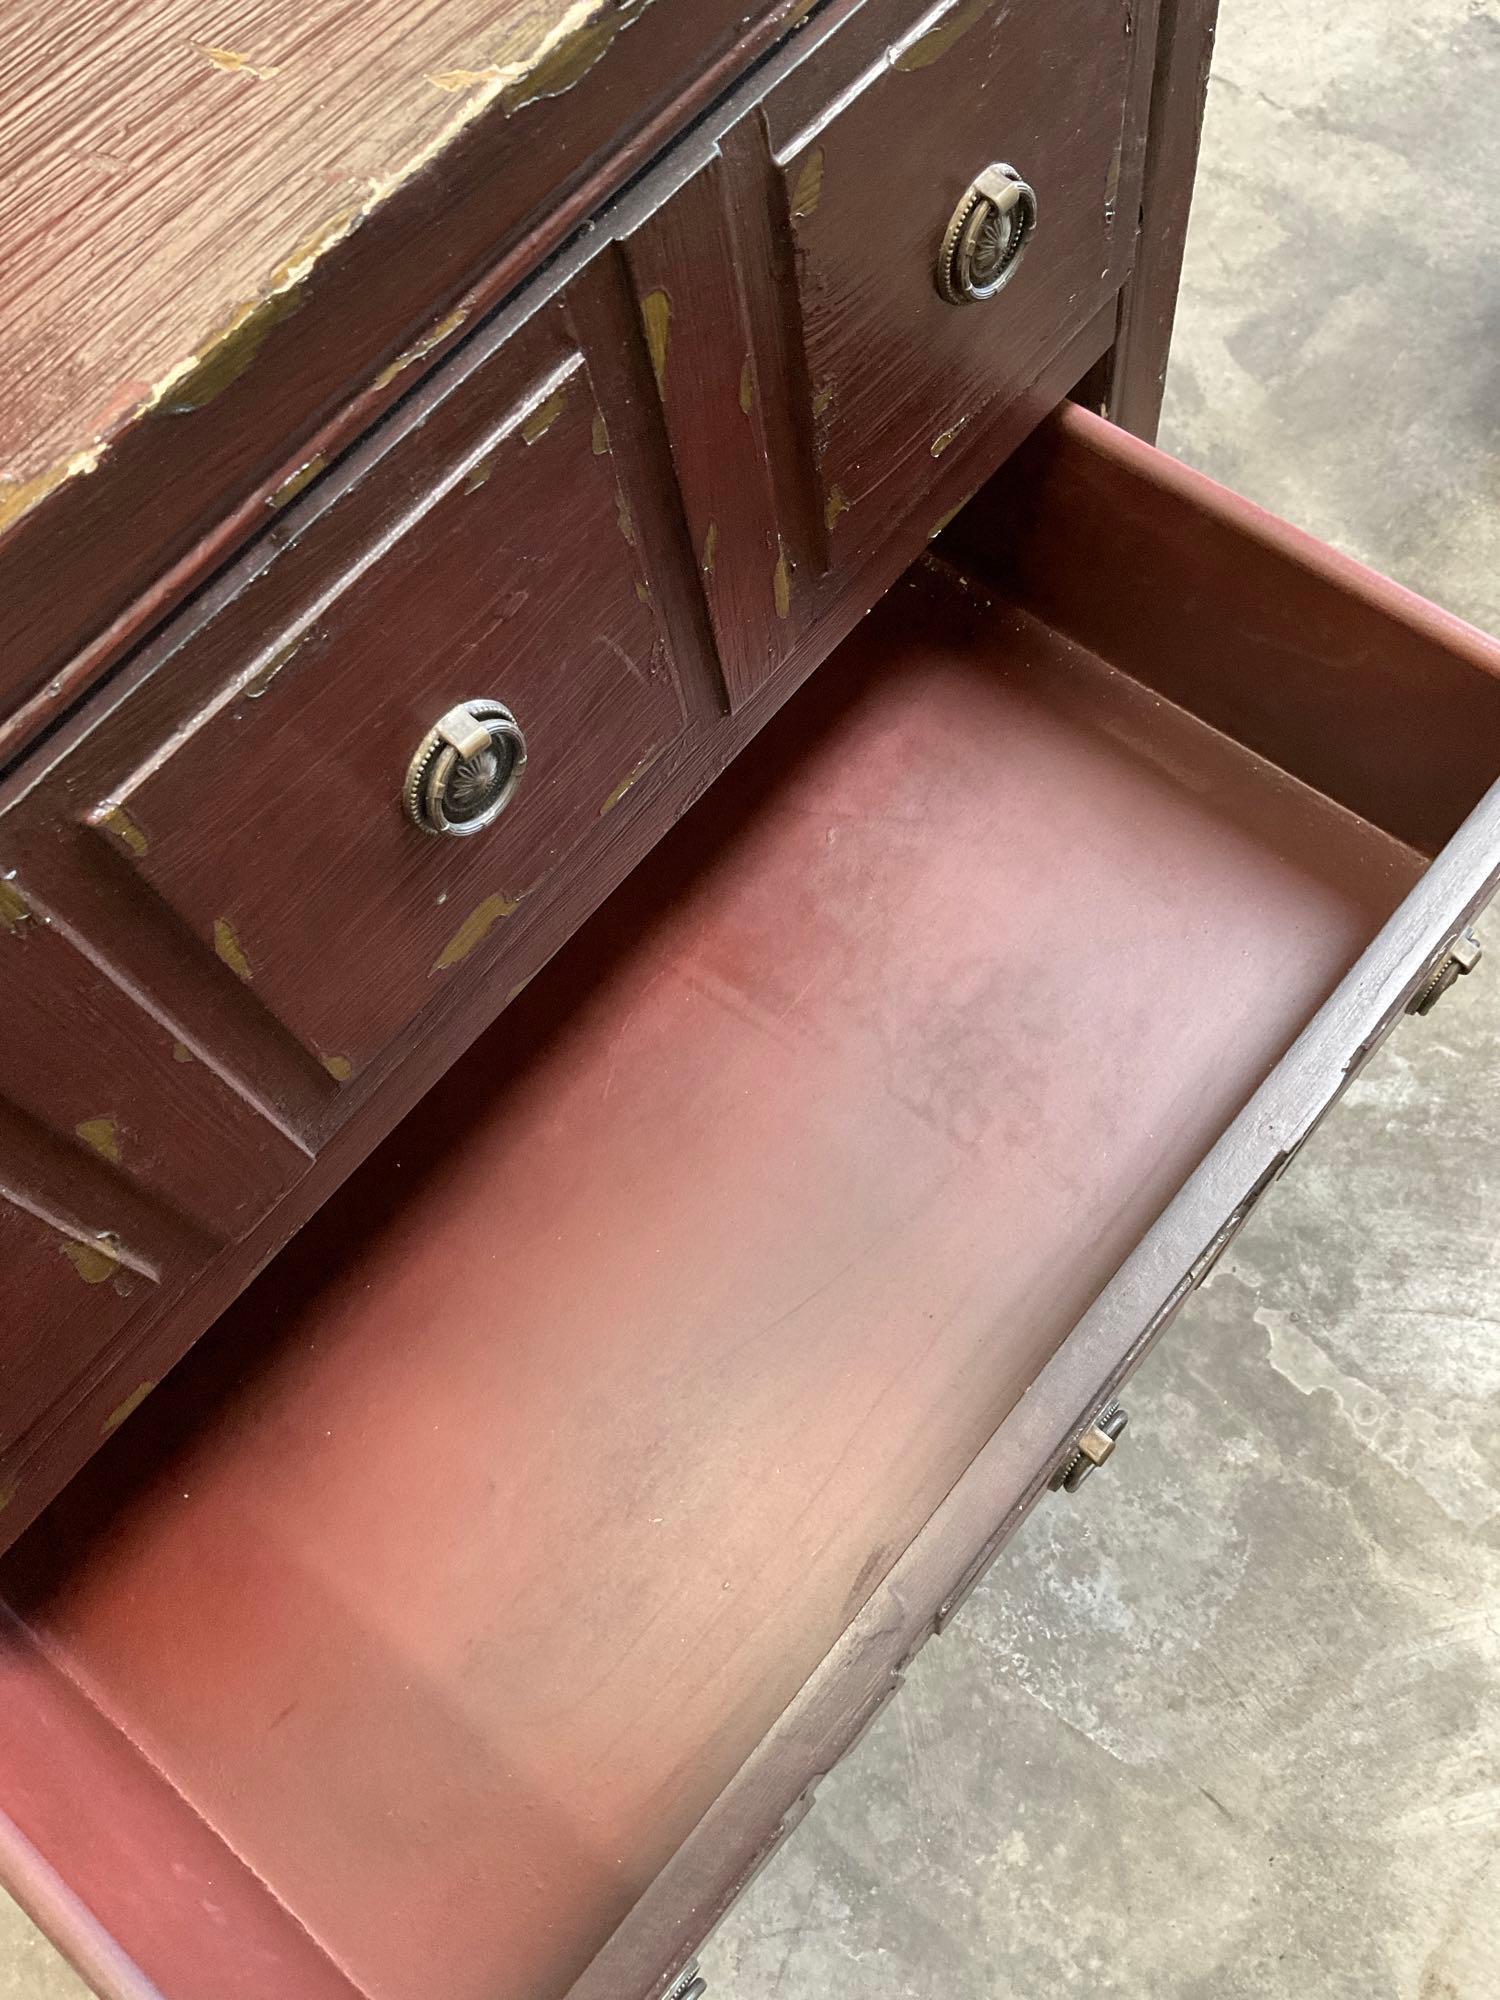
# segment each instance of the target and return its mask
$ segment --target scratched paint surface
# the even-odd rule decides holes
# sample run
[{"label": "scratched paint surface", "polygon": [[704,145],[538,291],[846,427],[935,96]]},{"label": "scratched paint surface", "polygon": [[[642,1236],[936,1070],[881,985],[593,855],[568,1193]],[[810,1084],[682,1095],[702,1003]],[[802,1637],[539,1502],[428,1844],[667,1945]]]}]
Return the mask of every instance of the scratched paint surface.
[{"label": "scratched paint surface", "polygon": [[184,0],[121,8],[102,0],[16,0],[0,11],[0,347],[0,529],[69,475],[89,470],[104,441],[137,411],[169,398],[187,380],[225,387],[277,312],[296,312],[298,283],[316,262],[490,105],[561,92],[605,52],[610,32],[635,14],[599,0],[405,0],[375,8],[338,0],[253,0],[221,13]]}]

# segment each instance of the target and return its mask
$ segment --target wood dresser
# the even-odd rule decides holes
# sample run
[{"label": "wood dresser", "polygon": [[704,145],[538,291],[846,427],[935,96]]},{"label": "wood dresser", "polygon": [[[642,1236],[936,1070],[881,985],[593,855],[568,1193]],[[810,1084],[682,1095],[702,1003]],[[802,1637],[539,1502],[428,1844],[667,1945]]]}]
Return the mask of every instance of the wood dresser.
[{"label": "wood dresser", "polygon": [[696,1992],[690,1955],[1041,1493],[1074,1485],[1115,1448],[1119,1386],[1386,1033],[1472,966],[1468,926],[1500,880],[1500,646],[1154,451],[1213,25],[1212,0],[264,0],[222,14],[185,1],[21,0],[0,25],[4,396],[0,437],[0,1876],[106,2000],[643,2000]]}]

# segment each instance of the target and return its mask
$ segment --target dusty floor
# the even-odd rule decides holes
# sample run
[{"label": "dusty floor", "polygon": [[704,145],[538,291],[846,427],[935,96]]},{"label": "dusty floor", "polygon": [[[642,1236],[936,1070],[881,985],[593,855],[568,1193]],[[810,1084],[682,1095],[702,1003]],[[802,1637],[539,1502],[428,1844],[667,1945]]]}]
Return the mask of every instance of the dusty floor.
[{"label": "dusty floor", "polygon": [[[1500,921],[1490,924],[1492,963],[1425,1023],[1410,1022],[1357,1086],[1136,1381],[1129,1446],[1077,1501],[1044,1506],[758,1884],[704,1956],[714,1995],[747,2000],[1037,2000],[1060,1992],[1154,2000],[1490,2000],[1500,1991]],[[1221,37],[1163,439],[1168,448],[1494,630],[1500,622],[1500,0],[1344,0],[1334,9],[1277,0],[1222,0]],[[0,1897],[0,2000],[65,2000],[84,1991]]]}]

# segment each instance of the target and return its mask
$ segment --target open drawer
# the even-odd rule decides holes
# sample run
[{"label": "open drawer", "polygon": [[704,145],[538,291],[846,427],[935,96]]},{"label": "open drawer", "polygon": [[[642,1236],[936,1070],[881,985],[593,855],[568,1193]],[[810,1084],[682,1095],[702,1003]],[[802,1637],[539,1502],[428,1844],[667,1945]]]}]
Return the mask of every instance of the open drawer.
[{"label": "open drawer", "polygon": [[10,1884],[104,1994],[187,2000],[643,2000],[662,1991],[821,1773],[842,1753],[1265,1188],[1493,889],[1500,858],[1500,648],[1079,412],[1056,416],[634,878],[330,1204],[0,1566],[0,1853]]}]

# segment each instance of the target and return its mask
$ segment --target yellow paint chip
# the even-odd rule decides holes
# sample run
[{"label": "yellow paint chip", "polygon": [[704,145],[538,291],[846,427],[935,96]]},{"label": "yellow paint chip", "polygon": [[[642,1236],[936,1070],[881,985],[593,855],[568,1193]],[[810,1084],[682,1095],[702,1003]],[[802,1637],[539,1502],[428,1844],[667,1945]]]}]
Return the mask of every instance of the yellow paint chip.
[{"label": "yellow paint chip", "polygon": [[610,444],[606,420],[602,412],[596,412],[592,418],[591,437],[593,456],[604,456],[610,452]]},{"label": "yellow paint chip", "polygon": [[225,964],[241,979],[248,982],[252,977],[250,964],[235,930],[227,918],[221,917],[215,920],[213,927],[213,940],[216,953]]},{"label": "yellow paint chip", "polygon": [[446,970],[466,959],[486,936],[496,922],[512,915],[519,906],[519,899],[498,892],[485,899],[463,922],[445,947],[433,966],[433,972]]},{"label": "yellow paint chip", "polygon": [[172,1056],[174,1061],[181,1064],[190,1063],[195,1059],[192,1050],[184,1043],[180,1041],[174,1041],[172,1045]]},{"label": "yellow paint chip", "polygon": [[300,648],[306,636],[301,634],[276,649],[244,686],[243,692],[247,700],[258,700],[263,697],[271,683]]},{"label": "yellow paint chip", "polygon": [[655,289],[641,299],[641,314],[659,395],[665,396],[670,336],[670,324],[672,308],[669,294],[663,289]]},{"label": "yellow paint chip", "polygon": [[113,1239],[102,1237],[92,1240],[65,1238],[60,1246],[81,1279],[87,1284],[96,1286],[105,1282],[113,1275],[119,1265],[113,1246]]},{"label": "yellow paint chip", "polygon": [[558,96],[574,86],[607,54],[617,34],[634,20],[647,0],[625,0],[608,11],[589,9],[593,16],[552,43],[521,78],[502,92],[502,105],[510,113],[540,99]]},{"label": "yellow paint chip", "polygon": [[603,817],[613,810],[633,787],[652,767],[660,753],[659,749],[653,749],[613,789],[599,807],[599,817]]},{"label": "yellow paint chip", "polygon": [[16,1497],[19,1489],[16,1483],[12,1482],[0,1487],[0,1513],[4,1512],[12,1503]]},{"label": "yellow paint chip", "polygon": [[930,448],[931,454],[934,458],[940,457],[954,441],[968,422],[968,418],[964,417],[957,423],[939,433],[933,440]]},{"label": "yellow paint chip", "polygon": [[622,490],[616,487],[617,522],[621,533],[627,543],[633,547],[636,539],[632,513]]},{"label": "yellow paint chip", "polygon": [[101,1157],[113,1163],[120,1163],[121,1153],[118,1129],[113,1119],[106,1117],[96,1117],[80,1121],[74,1128],[78,1137]]},{"label": "yellow paint chip", "polygon": [[815,420],[821,418],[826,412],[833,401],[834,391],[832,385],[825,385],[815,393],[811,403],[812,414]]},{"label": "yellow paint chip", "polygon": [[109,1414],[101,1427],[101,1435],[107,1437],[122,1425],[144,1402],[157,1385],[154,1381],[144,1381],[134,1390]]},{"label": "yellow paint chip", "polygon": [[169,414],[189,414],[211,403],[245,373],[275,327],[298,310],[302,302],[302,281],[298,279],[260,299],[240,306],[204,351],[163,392],[162,405]]},{"label": "yellow paint chip", "polygon": [[830,489],[825,506],[825,520],[827,529],[831,532],[843,514],[849,511],[851,504],[840,486],[835,485]]},{"label": "yellow paint chip", "polygon": [[267,64],[258,64],[242,53],[231,49],[194,42],[194,48],[216,68],[225,72],[245,75],[257,80],[269,80],[279,74],[279,67]]},{"label": "yellow paint chip", "polygon": [[825,168],[825,154],[823,146],[815,146],[809,153],[803,163],[793,188],[791,200],[791,213],[793,220],[807,219],[815,212],[820,202]]},{"label": "yellow paint chip", "polygon": [[528,445],[534,444],[547,432],[563,413],[567,400],[567,392],[564,386],[556,390],[523,421],[520,427],[521,438]]},{"label": "yellow paint chip", "polygon": [[961,502],[939,517],[929,532],[928,541],[934,540],[946,529],[962,510],[965,503]]},{"label": "yellow paint chip", "polygon": [[702,568],[705,574],[711,575],[714,571],[719,537],[719,530],[717,522],[711,521],[708,527],[704,543],[702,558]]},{"label": "yellow paint chip", "polygon": [[492,453],[477,462],[470,470],[464,481],[464,491],[474,492],[486,484],[494,468],[496,454]]},{"label": "yellow paint chip", "polygon": [[347,1082],[353,1076],[353,1063],[347,1056],[335,1055],[322,1057],[322,1065],[330,1076],[339,1083]]},{"label": "yellow paint chip", "polygon": [[790,606],[790,572],[786,551],[782,548],[773,574],[773,596],[777,617],[783,619],[788,617]]},{"label": "yellow paint chip", "polygon": [[381,370],[374,379],[373,386],[378,389],[386,387],[400,374],[423,358],[462,326],[468,316],[469,308],[462,307],[451,312],[432,326],[415,342]]},{"label": "yellow paint chip", "polygon": [[148,850],[149,843],[146,835],[122,807],[116,805],[108,808],[100,816],[100,823],[114,833],[133,854],[142,857]]},{"label": "yellow paint chip", "polygon": [[922,69],[937,61],[950,50],[967,31],[979,21],[992,4],[992,0],[967,0],[967,4],[958,4],[934,27],[918,37],[894,57],[893,67],[899,71],[908,72]]},{"label": "yellow paint chip", "polygon": [[754,369],[751,357],[747,355],[742,366],[739,383],[739,403],[743,413],[749,415],[753,410],[756,396]]},{"label": "yellow paint chip", "polygon": [[24,924],[30,921],[32,913],[22,893],[11,880],[0,878],[0,926],[12,934],[19,932]]},{"label": "yellow paint chip", "polygon": [[635,591],[639,601],[643,604],[649,604],[651,600],[651,594],[649,586],[643,581],[637,580],[635,587]]},{"label": "yellow paint chip", "polygon": [[267,506],[274,510],[282,509],[307,487],[326,467],[327,460],[324,454],[318,452],[296,469],[267,499]]}]

